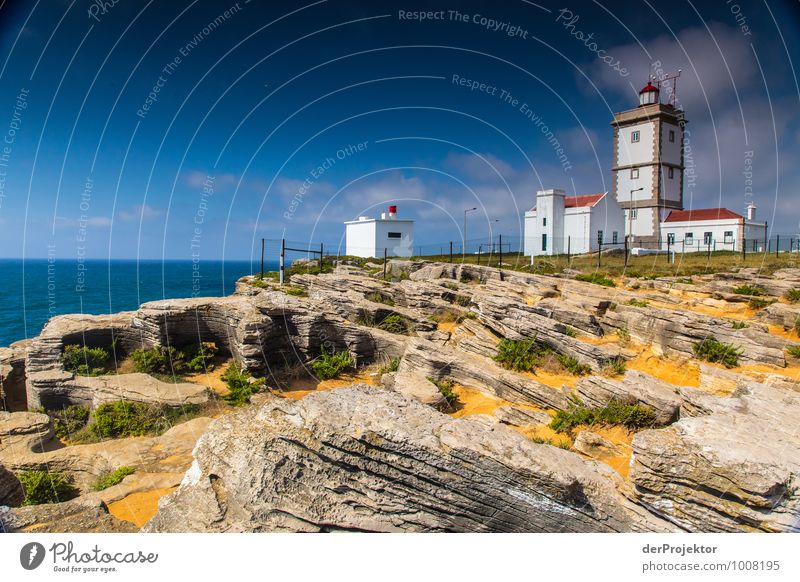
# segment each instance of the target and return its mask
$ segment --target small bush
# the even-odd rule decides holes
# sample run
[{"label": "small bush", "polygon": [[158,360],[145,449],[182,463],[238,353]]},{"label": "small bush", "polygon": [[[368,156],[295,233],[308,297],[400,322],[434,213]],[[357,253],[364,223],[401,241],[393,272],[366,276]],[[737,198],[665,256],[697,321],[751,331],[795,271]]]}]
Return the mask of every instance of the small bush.
[{"label": "small bush", "polygon": [[435,311],[429,318],[432,321],[439,323],[460,323],[465,319],[470,318],[471,313],[465,313],[455,309],[449,308],[443,308]]},{"label": "small bush", "polygon": [[792,357],[795,358],[800,358],[800,346],[794,345],[796,346],[790,346],[786,348],[787,354]]},{"label": "small bush", "polygon": [[311,362],[311,367],[316,376],[321,380],[325,380],[335,378],[342,372],[354,367],[354,361],[351,355],[346,350],[328,353],[323,345],[320,356]]},{"label": "small bush", "polygon": [[379,303],[390,306],[394,306],[395,302],[392,298],[379,292],[375,291],[364,294],[365,299],[372,302]]},{"label": "small bush", "polygon": [[198,412],[199,407],[192,405],[186,405],[179,407],[169,407],[160,405],[128,401],[116,401],[102,404],[96,408],[92,416],[92,420],[88,427],[89,433],[98,439],[117,438],[161,434],[170,428],[179,421]]},{"label": "small bush", "polygon": [[75,374],[85,376],[96,376],[106,373],[106,367],[110,358],[109,352],[103,348],[98,347],[94,348],[90,348],[78,345],[66,345],[62,357],[62,361],[65,369]]},{"label": "small bush", "polygon": [[610,425],[621,425],[631,430],[636,430],[656,426],[654,411],[649,407],[636,404],[628,404],[614,400],[610,401],[604,408],[588,408],[579,399],[574,399],[570,406],[567,410],[561,410],[557,411],[550,425],[551,429],[560,433],[568,433],[578,426],[583,425],[590,426],[595,424]]},{"label": "small bush", "polygon": [[773,301],[756,297],[752,297],[748,303],[748,308],[755,310],[762,309],[773,303]]},{"label": "small bush", "polygon": [[566,326],[565,329],[565,334],[570,337],[574,338],[578,336],[578,331],[574,328],[570,326]]},{"label": "small bush", "polygon": [[753,286],[748,284],[744,284],[736,287],[731,290],[735,294],[751,296],[763,296],[765,292],[761,287]]},{"label": "small bush", "polygon": [[530,372],[534,371],[540,364],[541,356],[549,350],[536,342],[535,337],[523,340],[518,340],[502,339],[498,346],[498,352],[494,359],[505,368],[517,371]]},{"label": "small bush", "polygon": [[118,484],[127,476],[136,472],[134,468],[127,466],[123,466],[113,471],[101,474],[92,486],[93,491],[101,491]]},{"label": "small bush", "polygon": [[69,438],[76,433],[85,427],[89,419],[90,411],[88,407],[77,405],[70,405],[63,408],[50,410],[46,412],[52,419],[55,434],[58,438],[63,439]]},{"label": "small bush", "polygon": [[249,284],[254,287],[259,288],[266,288],[270,287],[268,283],[265,282],[261,279],[256,278],[249,281]]},{"label": "small bush", "polygon": [[265,382],[264,379],[253,380],[249,372],[243,368],[236,362],[232,362],[221,376],[221,378],[227,385],[229,392],[223,398],[227,403],[233,406],[240,406],[249,403],[252,395],[256,392],[261,389]]},{"label": "small bush", "polygon": [[398,314],[390,314],[382,319],[375,327],[388,332],[398,334],[407,335],[411,332],[412,326],[411,322],[403,316]]},{"label": "small bush", "polygon": [[565,370],[576,376],[580,376],[588,374],[592,371],[590,365],[583,364],[573,357],[563,354],[555,354],[555,357]]},{"label": "small bush", "polygon": [[447,403],[450,407],[454,406],[458,401],[458,395],[453,391],[454,383],[452,380],[445,379],[437,380],[428,376],[428,380],[434,384],[445,399]]},{"label": "small bush", "polygon": [[74,496],[76,492],[69,478],[62,473],[35,470],[22,472],[18,477],[25,490],[23,505],[36,505],[62,502]]},{"label": "small bush", "polygon": [[574,278],[579,281],[591,283],[603,286],[612,287],[616,287],[614,281],[602,274],[596,272],[589,274],[579,274]]},{"label": "small bush", "polygon": [[293,296],[302,297],[307,297],[308,295],[304,288],[288,285],[290,286],[281,286],[280,289],[282,291],[286,294]]},{"label": "small bush", "polygon": [[628,301],[628,305],[643,308],[647,307],[650,303],[646,300],[642,300],[636,299],[635,298]]},{"label": "small bush", "polygon": [[218,352],[216,344],[212,342],[202,342],[202,343],[192,347],[185,349],[186,367],[189,371],[198,372],[213,370],[214,367],[212,362]]},{"label": "small bush", "polygon": [[460,287],[455,283],[454,283],[445,282],[441,284],[448,289],[457,291]]},{"label": "small bush", "polygon": [[134,371],[149,374],[162,373],[167,370],[169,350],[158,346],[150,349],[141,348],[134,351],[131,355],[134,365]]},{"label": "small bush", "polygon": [[529,438],[533,442],[539,444],[545,444],[557,447],[566,450],[570,450],[571,446],[569,442],[560,441],[556,441],[551,438],[545,437],[533,436]]},{"label": "small bush", "polygon": [[792,303],[796,303],[800,302],[800,289],[796,288],[793,288],[786,291],[785,297],[788,301]]},{"label": "small bush", "polygon": [[464,295],[456,294],[453,299],[453,303],[460,306],[465,307],[469,306],[471,302],[471,297]]},{"label": "small bush", "polygon": [[615,332],[621,344],[625,345],[629,343],[631,338],[629,331],[625,328],[619,328]]},{"label": "small bush", "polygon": [[738,359],[743,353],[742,349],[732,345],[719,342],[715,337],[711,336],[693,345],[693,350],[697,358],[714,363],[720,363],[729,369],[738,366]]},{"label": "small bush", "polygon": [[609,361],[606,367],[607,373],[612,376],[620,376],[625,374],[627,368],[625,359],[618,356]]},{"label": "small bush", "polygon": [[380,368],[380,374],[392,373],[398,371],[401,359],[401,358],[396,357],[391,359],[388,363]]},{"label": "small bush", "polygon": [[745,322],[741,321],[734,321],[732,324],[732,328],[737,330],[746,328],[747,326]]}]

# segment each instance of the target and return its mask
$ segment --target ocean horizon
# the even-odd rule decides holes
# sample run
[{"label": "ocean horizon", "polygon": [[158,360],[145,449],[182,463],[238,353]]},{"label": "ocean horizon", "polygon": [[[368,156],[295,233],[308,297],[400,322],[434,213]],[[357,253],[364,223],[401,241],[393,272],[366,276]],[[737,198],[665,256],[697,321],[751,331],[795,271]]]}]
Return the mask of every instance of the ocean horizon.
[{"label": "ocean horizon", "polygon": [[[258,273],[260,260],[207,260],[196,262],[190,260],[130,259],[88,259],[81,261],[66,259],[27,258],[23,259],[0,259],[0,275],[6,291],[5,301],[0,302],[0,347],[38,335],[51,317],[70,313],[107,314],[137,309],[142,303],[155,300],[191,297],[217,297],[229,295],[234,291],[236,280],[243,276]],[[278,270],[277,261],[265,261],[265,271]]]}]

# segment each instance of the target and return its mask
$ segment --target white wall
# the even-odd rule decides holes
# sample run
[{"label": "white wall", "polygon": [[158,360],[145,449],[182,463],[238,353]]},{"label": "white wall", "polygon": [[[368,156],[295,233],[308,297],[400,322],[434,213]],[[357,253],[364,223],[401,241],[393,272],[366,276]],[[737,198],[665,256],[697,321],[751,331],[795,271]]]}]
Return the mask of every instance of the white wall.
[{"label": "white wall", "polygon": [[[385,248],[389,257],[410,257],[413,253],[413,221],[399,220],[375,220],[376,227],[375,244],[375,257],[382,257]],[[391,232],[401,234],[401,238],[389,238],[387,234]]]},{"label": "white wall", "polygon": [[[739,219],[721,219],[719,220],[711,220],[687,222],[677,222],[661,223],[661,244],[663,249],[667,248],[669,234],[674,234],[674,244],[670,247],[677,252],[704,252],[708,251],[708,246],[704,241],[704,234],[710,231],[712,239],[711,251],[730,250],[741,250],[741,232]],[[732,239],[725,240],[725,232],[732,232]],[[686,238],[689,233],[693,234],[691,245]]]},{"label": "white wall", "polygon": [[682,171],[677,168],[673,168],[673,178],[669,179],[669,168],[663,165],[662,170],[662,198],[671,201],[676,201],[680,200],[680,193],[682,178]]},{"label": "white wall", "polygon": [[528,256],[536,254],[535,249],[537,240],[541,246],[541,241],[537,236],[535,231],[536,215],[536,211],[530,210],[525,212],[524,227],[524,254]]},{"label": "white wall", "polygon": [[[655,121],[649,121],[623,127],[618,130],[617,150],[617,166],[636,164],[643,164],[655,161],[654,158],[654,149]],[[640,131],[640,138],[638,142],[631,142],[631,134],[635,131]]]},{"label": "white wall", "polygon": [[597,235],[599,230],[603,230],[603,242],[609,244],[613,243],[613,237],[615,231],[617,234],[617,244],[621,245],[624,241],[625,233],[625,225],[623,212],[616,200],[609,194],[604,197],[601,201],[591,208],[590,242],[590,250],[596,250],[598,245],[597,242]]},{"label": "white wall", "polygon": [[[661,142],[661,161],[664,163],[681,164],[681,154],[682,132],[681,128],[677,125],[665,122],[663,122],[661,126],[662,137]],[[669,142],[669,131],[675,131],[675,142]]]},{"label": "white wall", "polygon": [[365,221],[361,221],[346,223],[346,255],[362,257],[375,257],[376,242],[375,241],[375,223],[372,219]]},{"label": "white wall", "polygon": [[[635,179],[631,178],[631,169],[620,170],[615,172],[616,176],[617,200],[621,202],[648,200],[653,197],[653,174],[655,166],[644,166],[639,168],[639,177]],[[631,191],[640,188],[641,186],[643,190],[631,193]]]},{"label": "white wall", "polygon": [[[635,237],[657,236],[657,232],[653,232],[654,226],[658,221],[654,221],[654,217],[659,209],[652,207],[647,207],[643,208],[636,208],[636,217],[629,221],[628,210],[623,211],[624,233],[631,234]],[[630,224],[632,231],[628,232]]]}]

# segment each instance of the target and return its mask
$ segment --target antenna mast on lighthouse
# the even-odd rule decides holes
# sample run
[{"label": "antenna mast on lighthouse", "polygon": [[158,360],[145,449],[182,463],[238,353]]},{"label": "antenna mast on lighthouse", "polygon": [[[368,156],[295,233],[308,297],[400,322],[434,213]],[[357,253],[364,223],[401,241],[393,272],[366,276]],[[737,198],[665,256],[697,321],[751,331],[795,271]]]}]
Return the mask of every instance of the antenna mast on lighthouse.
[{"label": "antenna mast on lighthouse", "polygon": [[682,70],[678,69],[679,70],[675,73],[668,74],[657,80],[656,83],[660,90],[665,83],[666,83],[669,92],[667,102],[671,106],[676,107],[677,96],[677,79],[680,77]]}]

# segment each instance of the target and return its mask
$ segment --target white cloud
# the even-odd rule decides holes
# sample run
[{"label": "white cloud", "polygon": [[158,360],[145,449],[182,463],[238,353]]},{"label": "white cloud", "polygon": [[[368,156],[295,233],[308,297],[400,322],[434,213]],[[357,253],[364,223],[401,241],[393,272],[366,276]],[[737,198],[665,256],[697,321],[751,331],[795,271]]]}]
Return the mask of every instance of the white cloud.
[{"label": "white cloud", "polygon": [[163,210],[149,205],[136,205],[127,209],[119,211],[118,216],[120,220],[125,222],[144,221],[157,218],[163,215]]}]

